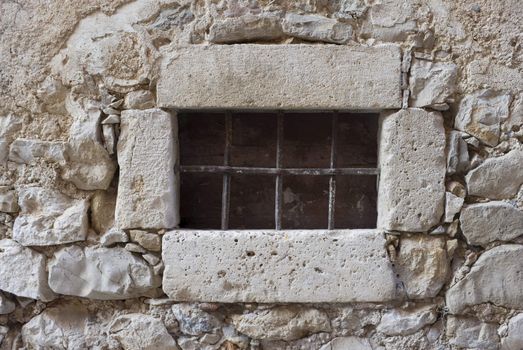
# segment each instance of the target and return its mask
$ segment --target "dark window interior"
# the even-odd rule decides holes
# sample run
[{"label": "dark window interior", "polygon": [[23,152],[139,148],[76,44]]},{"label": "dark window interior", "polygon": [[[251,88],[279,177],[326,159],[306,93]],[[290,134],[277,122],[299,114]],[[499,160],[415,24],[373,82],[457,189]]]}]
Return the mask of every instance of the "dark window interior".
[{"label": "dark window interior", "polygon": [[183,111],[178,114],[180,151],[181,202],[180,209],[182,228],[207,229],[307,229],[376,228],[377,174],[377,151],[378,115],[366,113],[324,112],[227,112]]}]

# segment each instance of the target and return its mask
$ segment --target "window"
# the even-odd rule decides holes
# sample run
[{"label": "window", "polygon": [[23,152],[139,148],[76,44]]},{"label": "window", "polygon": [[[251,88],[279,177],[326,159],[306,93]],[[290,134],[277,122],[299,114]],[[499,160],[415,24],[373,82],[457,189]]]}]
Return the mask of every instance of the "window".
[{"label": "window", "polygon": [[328,112],[220,112],[184,111],[178,114],[179,127],[181,194],[180,202],[181,227],[199,229],[307,229],[376,228],[377,168],[377,150],[378,114]]}]

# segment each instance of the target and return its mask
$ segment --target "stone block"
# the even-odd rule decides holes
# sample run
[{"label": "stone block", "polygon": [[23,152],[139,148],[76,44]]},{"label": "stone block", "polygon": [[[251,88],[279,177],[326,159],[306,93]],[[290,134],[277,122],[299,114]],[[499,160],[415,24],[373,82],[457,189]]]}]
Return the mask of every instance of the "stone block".
[{"label": "stone block", "polygon": [[225,44],[259,41],[263,41],[274,40],[283,37],[279,14],[264,13],[260,15],[247,14],[239,17],[230,17],[215,20],[209,29],[209,34],[208,38],[209,42]]},{"label": "stone block", "polygon": [[180,301],[233,302],[257,302],[262,303],[285,302],[377,302],[393,300],[401,296],[396,277],[386,253],[383,233],[376,230],[354,230],[324,231],[317,230],[297,231],[181,231],[170,231],[164,236],[162,256],[165,266],[163,285],[164,292],[172,299]]},{"label": "stone block", "polygon": [[362,109],[381,110],[401,107],[400,69],[401,63],[401,55],[399,47],[394,45],[380,45],[372,47],[357,47],[322,45],[219,45],[211,46],[197,45],[175,48],[164,53],[157,89],[158,107],[186,109],[220,108],[269,109]]},{"label": "stone block", "polygon": [[457,75],[457,66],[452,63],[433,62],[419,59],[414,59],[412,63],[409,82],[410,90],[411,105],[415,107],[431,107],[439,110],[444,109],[449,109],[447,104],[449,98],[455,91]]},{"label": "stone block", "polygon": [[378,227],[383,229],[416,232],[424,232],[439,223],[444,211],[445,188],[444,184],[446,169],[445,144],[445,132],[441,115],[436,112],[430,112],[420,109],[406,109],[385,117],[382,123],[380,139],[379,161],[381,169],[378,202]]},{"label": "stone block", "polygon": [[463,208],[460,217],[461,227],[463,234],[466,238],[468,243],[472,245],[484,245],[496,241],[509,241],[519,236],[523,235],[523,211],[516,208],[508,203],[500,201],[482,203],[469,205]]},{"label": "stone block", "polygon": [[18,211],[19,209],[18,203],[18,199],[15,191],[8,186],[0,186],[0,212],[13,213]]},{"label": "stone block", "polygon": [[464,317],[448,316],[447,323],[446,335],[451,345],[460,348],[483,350],[499,349],[499,338],[497,332],[498,325],[493,323],[486,323],[473,318]]},{"label": "stone block", "polygon": [[175,165],[177,161],[177,143],[175,137],[177,133],[177,122],[174,116],[157,108],[147,110],[127,110],[122,112],[121,119],[121,132],[117,149],[120,172],[115,218],[116,226],[121,229],[131,229],[136,228],[151,229],[172,228],[177,226],[179,221],[178,206],[178,181],[175,171]]},{"label": "stone block", "polygon": [[294,13],[288,13],[283,21],[282,26],[284,33],[295,37],[307,40],[343,44],[351,40],[353,31],[351,26],[345,23],[339,22],[335,19],[330,18],[319,15],[301,15]]}]

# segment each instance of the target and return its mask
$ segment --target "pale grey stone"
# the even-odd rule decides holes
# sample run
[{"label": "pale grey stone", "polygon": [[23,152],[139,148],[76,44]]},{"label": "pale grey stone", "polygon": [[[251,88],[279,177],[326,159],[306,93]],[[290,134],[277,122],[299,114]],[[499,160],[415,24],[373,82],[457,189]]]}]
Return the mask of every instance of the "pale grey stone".
[{"label": "pale grey stone", "polygon": [[5,166],[8,160],[9,152],[9,146],[10,146],[9,142],[4,140],[0,139],[0,166]]},{"label": "pale grey stone", "polygon": [[[0,291],[0,315],[8,314],[14,311],[16,307],[15,303],[5,296],[5,294]],[[1,340],[0,343],[1,345]]]},{"label": "pale grey stone", "polygon": [[445,215],[444,222],[449,223],[453,222],[456,214],[459,213],[462,207],[464,202],[464,198],[459,197],[450,192],[446,192],[445,207]]},{"label": "pale grey stone", "polygon": [[[277,109],[385,109],[401,107],[400,70],[401,66],[401,55],[398,45],[379,45],[372,47],[358,47],[292,44],[288,45],[245,45],[215,45],[211,46],[195,45],[175,48],[164,53],[157,89],[158,107],[186,109],[217,108]],[[206,74],[201,74],[201,67],[206,67]]]},{"label": "pale grey stone", "polygon": [[463,139],[460,132],[452,131],[447,135],[447,174],[451,175],[457,173],[461,173],[466,171],[469,165],[469,157],[467,143]]},{"label": "pale grey stone", "polygon": [[16,116],[12,114],[9,114],[4,116],[0,116],[0,139],[5,140],[7,143],[13,140],[17,132],[22,129],[22,118]]},{"label": "pale grey stone", "polygon": [[333,339],[328,343],[322,346],[319,350],[349,350],[347,349],[354,350],[373,350],[370,343],[368,339],[356,337],[338,337]]},{"label": "pale grey stone", "polygon": [[[3,342],[5,338],[9,331],[9,328],[4,326],[0,326],[0,345],[4,343]],[[7,343],[6,346],[8,346]]]},{"label": "pale grey stone", "polygon": [[389,336],[394,336],[401,335],[403,336],[412,334],[426,326],[434,323],[437,319],[437,314],[434,305],[426,305],[422,306],[417,306],[405,308],[406,309],[397,308],[387,311],[382,316],[381,321],[377,328],[378,331]]},{"label": "pale grey stone", "polygon": [[334,312],[329,314],[333,334],[340,336],[353,335],[361,337],[366,335],[365,329],[374,328],[379,324],[381,317],[381,310],[377,309],[358,308],[356,304],[355,306],[347,306],[337,307]]},{"label": "pale grey stone", "polygon": [[511,97],[509,93],[490,90],[483,90],[474,94],[466,96],[461,102],[459,108],[455,121],[455,128],[473,135],[484,143],[490,146],[495,146],[498,144],[502,122],[506,121],[509,115],[509,106],[511,101]]},{"label": "pale grey stone", "polygon": [[502,156],[488,159],[481,164],[466,175],[467,190],[469,195],[474,196],[485,197],[491,199],[509,199],[514,197],[523,184],[523,149],[515,149]]},{"label": "pale grey stone", "polygon": [[108,230],[100,239],[100,244],[105,247],[109,247],[117,243],[126,243],[130,240],[126,233],[122,230],[114,229],[115,228]]},{"label": "pale grey stone", "polygon": [[340,3],[338,12],[336,14],[337,17],[347,19],[351,19],[361,17],[367,11],[368,7],[365,0],[341,0]]},{"label": "pale grey stone", "polygon": [[153,273],[152,269],[144,260],[121,248],[88,247],[84,249],[77,246],[71,246],[62,249],[55,253],[49,264],[49,286],[57,293],[94,299],[109,300],[124,299],[142,296],[150,290],[159,286],[160,282]]},{"label": "pale grey stone", "polygon": [[99,234],[103,234],[114,227],[114,215],[116,203],[116,189],[113,187],[106,191],[100,190],[95,192],[90,201],[90,216],[92,228]]},{"label": "pale grey stone", "polygon": [[289,341],[298,339],[314,333],[323,332],[329,332],[331,328],[328,316],[325,312],[312,308],[303,308],[288,306],[282,306],[270,309],[258,310],[242,314],[230,316],[232,323],[239,332],[246,335],[250,338],[268,340],[280,340]]},{"label": "pale grey stone", "polygon": [[462,211],[460,217],[461,227],[463,234],[466,238],[468,243],[472,245],[484,245],[496,241],[509,241],[523,235],[523,211],[506,202],[498,201],[475,204],[465,206]]},{"label": "pale grey stone", "polygon": [[520,313],[510,319],[508,323],[508,328],[506,337],[502,338],[501,343],[501,350],[519,350],[523,349],[523,313]]},{"label": "pale grey stone", "polygon": [[13,213],[17,212],[19,209],[18,203],[17,196],[16,192],[7,186],[0,186],[0,212]]},{"label": "pale grey stone", "polygon": [[523,127],[523,92],[520,92],[513,103],[509,118],[505,122],[503,125],[503,129],[507,131],[520,131]]},{"label": "pale grey stone", "polygon": [[491,350],[499,348],[499,338],[497,334],[497,325],[493,323],[488,323],[482,322],[476,319],[463,317],[449,316],[447,320],[446,335],[451,345],[469,349],[480,349]]},{"label": "pale grey stone", "polygon": [[343,44],[349,42],[352,38],[352,27],[345,23],[339,22],[335,19],[330,18],[319,15],[302,15],[294,13],[288,13],[285,17],[282,23],[282,27],[285,34],[307,40]]},{"label": "pale grey stone", "polygon": [[159,109],[150,109],[148,110],[125,110],[121,116],[121,132],[118,143],[118,162],[120,166],[120,173],[115,218],[116,226],[121,229],[131,229],[135,228],[150,229],[172,228],[177,226],[179,221],[178,204],[178,180],[174,169],[177,162],[177,149],[175,137],[177,133],[177,124],[176,117]]},{"label": "pale grey stone", "polygon": [[445,149],[445,133],[441,114],[436,112],[430,112],[420,109],[406,109],[383,118],[380,138],[379,161],[381,170],[380,177],[378,203],[378,227],[388,230],[392,230],[416,232],[424,232],[439,223],[444,211],[445,187],[444,183],[446,170]]},{"label": "pale grey stone", "polygon": [[147,250],[146,250],[141,246],[139,244],[133,243],[128,243],[125,245],[125,249],[130,252],[142,254],[147,253]]},{"label": "pale grey stone", "polygon": [[414,33],[417,29],[417,25],[413,15],[414,9],[414,4],[410,1],[384,0],[379,2],[373,3],[368,12],[369,21],[364,21],[362,27],[362,33],[370,37],[384,41],[403,41],[407,39],[409,34]]},{"label": "pale grey stone", "polygon": [[65,145],[65,156],[67,161],[62,170],[62,178],[73,183],[78,189],[87,190],[108,189],[116,170],[116,162],[111,157],[102,143],[99,130],[99,126],[101,118],[100,103],[92,101],[75,100],[73,97],[69,96],[66,101],[66,107],[73,119],[69,132],[69,138]]},{"label": "pale grey stone", "polygon": [[120,122],[120,115],[114,114],[110,114],[112,115],[108,115],[101,123],[103,125],[110,125],[119,124]]},{"label": "pale grey stone", "polygon": [[129,232],[131,241],[135,242],[147,250],[155,252],[161,252],[161,238],[158,234],[154,233],[149,233],[145,231],[137,230],[130,230]]},{"label": "pale grey stone", "polygon": [[124,350],[177,350],[178,348],[175,341],[166,328],[164,324],[160,320],[149,315],[137,313],[133,313],[120,316],[113,321],[109,327],[109,334],[118,340]]},{"label": "pale grey stone", "polygon": [[430,236],[423,234],[408,236],[401,236],[399,246],[399,252],[395,261],[395,270],[403,284],[407,294],[410,299],[422,299],[435,297],[441,289],[448,278],[450,270],[445,243],[445,239],[437,236]]},{"label": "pale grey stone", "polygon": [[457,66],[452,63],[433,62],[419,59],[414,59],[412,63],[410,71],[409,86],[410,90],[411,106],[416,107],[437,107],[448,102],[450,97],[454,94],[456,86],[457,72]]},{"label": "pale grey stone", "polygon": [[177,319],[181,332],[185,334],[197,336],[207,333],[212,333],[222,326],[222,323],[214,316],[200,309],[197,305],[191,304],[175,304],[171,308],[176,319]]},{"label": "pale grey stone", "polygon": [[46,258],[44,255],[25,247],[14,241],[9,239],[0,240],[0,290],[19,296],[33,299],[37,299],[45,302],[53,300],[56,296],[50,288],[47,281],[46,262]]},{"label": "pale grey stone", "polygon": [[155,105],[154,95],[148,90],[137,90],[128,93],[125,97],[123,105],[125,109],[149,109],[154,107]]},{"label": "pale grey stone", "polygon": [[86,334],[89,317],[87,310],[84,306],[78,303],[66,303],[66,304],[53,307],[47,308],[40,314],[34,317],[22,327],[21,333],[24,344],[31,349],[54,349],[58,350],[81,349],[85,349],[89,348],[86,341]]},{"label": "pale grey stone", "polygon": [[61,244],[82,241],[86,239],[88,227],[88,217],[87,213],[89,206],[89,202],[83,199],[77,200],[68,197],[57,191],[40,187],[29,187],[19,189],[19,204],[21,209],[20,214],[15,221],[13,229],[13,239],[26,246],[41,246]]},{"label": "pale grey stone", "polygon": [[115,130],[113,124],[103,124],[102,127],[102,132],[104,144],[104,146],[107,151],[110,155],[114,154],[116,146],[116,137]]},{"label": "pale grey stone", "polygon": [[55,162],[63,165],[65,161],[64,150],[64,143],[59,141],[45,141],[33,139],[16,139],[10,146],[9,155],[8,160],[20,164],[34,164],[39,159]]},{"label": "pale grey stone", "polygon": [[147,261],[149,264],[153,266],[156,265],[160,262],[161,262],[160,258],[153,254],[149,253],[142,255],[143,259]]},{"label": "pale grey stone", "polygon": [[377,230],[339,230],[332,231],[318,230],[296,231],[171,231],[164,236],[162,255],[166,267],[163,276],[163,291],[176,301],[234,302],[366,302],[394,300],[400,296],[395,275],[386,253],[383,233]]},{"label": "pale grey stone", "polygon": [[220,43],[225,44],[250,42],[255,41],[264,41],[277,39],[283,37],[283,33],[280,22],[280,15],[276,13],[263,13],[259,15],[248,14],[238,17],[231,17],[215,20],[209,29],[208,41],[214,43]]},{"label": "pale grey stone", "polygon": [[521,257],[523,253],[523,245],[507,244],[498,246],[484,252],[474,264],[467,275],[451,287],[446,294],[446,303],[451,313],[459,313],[470,306],[483,303],[491,303],[495,305],[510,308],[520,308],[523,303],[523,290],[521,286],[523,282],[523,277],[521,273],[523,269],[523,261]]}]

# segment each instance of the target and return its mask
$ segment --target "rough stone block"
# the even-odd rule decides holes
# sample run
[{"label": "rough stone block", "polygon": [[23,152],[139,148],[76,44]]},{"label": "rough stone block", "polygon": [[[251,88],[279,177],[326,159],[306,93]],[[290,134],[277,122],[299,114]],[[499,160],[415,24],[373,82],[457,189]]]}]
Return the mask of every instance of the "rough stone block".
[{"label": "rough stone block", "polygon": [[262,40],[273,40],[283,37],[279,14],[266,13],[259,15],[248,14],[238,17],[229,17],[219,20],[215,20],[209,29],[209,34],[208,38],[209,42],[218,43],[237,43]]},{"label": "rough stone block", "polygon": [[125,110],[121,116],[121,132],[117,149],[120,172],[115,218],[116,226],[121,229],[143,228],[148,229],[172,228],[177,226],[179,220],[178,207],[178,183],[174,168],[177,160],[177,149],[175,137],[177,133],[176,117],[159,109],[150,109],[148,110]]},{"label": "rough stone block", "polygon": [[163,281],[163,290],[170,298],[181,301],[232,302],[373,302],[393,300],[399,297],[401,292],[397,287],[396,277],[385,251],[385,240],[382,232],[375,230],[303,231],[187,231],[170,231],[163,239],[163,259],[165,266]]},{"label": "rough stone block", "polygon": [[345,23],[339,22],[335,19],[330,18],[319,15],[301,15],[294,13],[288,13],[282,23],[282,27],[285,34],[299,38],[312,41],[320,41],[332,43],[346,43],[351,40],[353,31],[351,26]]},{"label": "rough stone block", "polygon": [[458,67],[452,63],[433,62],[424,60],[414,59],[411,67],[409,83],[410,87],[410,95],[412,106],[417,107],[431,107],[437,109],[448,109],[446,103],[449,97],[454,93]]},{"label": "rough stone block", "polygon": [[183,109],[210,108],[281,109],[387,109],[401,107],[400,69],[401,63],[399,47],[392,45],[384,45],[372,47],[357,47],[322,45],[294,45],[222,45],[210,46],[196,45],[174,49],[170,52],[165,52],[157,89],[158,106]]},{"label": "rough stone block", "polygon": [[443,215],[445,192],[444,182],[446,170],[445,147],[445,132],[441,115],[436,112],[428,112],[421,109],[406,109],[385,117],[382,124],[379,160],[381,169],[378,202],[378,227],[388,230],[392,230],[416,232],[425,232],[438,223]]}]

